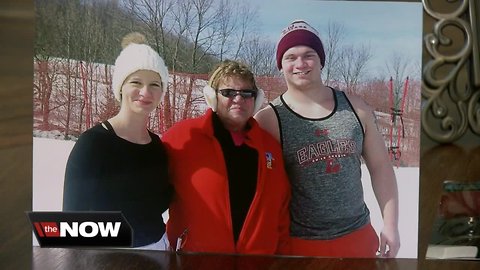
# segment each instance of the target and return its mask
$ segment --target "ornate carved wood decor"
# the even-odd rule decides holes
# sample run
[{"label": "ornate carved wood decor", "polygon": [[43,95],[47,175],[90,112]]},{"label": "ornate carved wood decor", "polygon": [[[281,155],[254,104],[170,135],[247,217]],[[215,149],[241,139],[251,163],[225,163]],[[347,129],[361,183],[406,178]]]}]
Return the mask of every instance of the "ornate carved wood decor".
[{"label": "ornate carved wood decor", "polygon": [[422,95],[422,127],[425,133],[434,140],[441,143],[448,143],[456,141],[464,135],[469,128],[476,134],[480,135],[480,53],[479,49],[480,21],[480,0],[423,0],[424,11],[435,20],[432,32],[424,34],[424,45],[429,56],[429,60],[424,63],[423,72]]}]

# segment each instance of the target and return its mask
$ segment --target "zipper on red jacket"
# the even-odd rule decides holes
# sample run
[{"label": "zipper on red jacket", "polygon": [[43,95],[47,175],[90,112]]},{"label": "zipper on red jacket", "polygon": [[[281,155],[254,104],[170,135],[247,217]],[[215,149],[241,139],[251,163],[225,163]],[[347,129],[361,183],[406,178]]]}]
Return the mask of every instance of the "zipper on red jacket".
[{"label": "zipper on red jacket", "polygon": [[187,241],[188,232],[188,228],[187,227],[177,239],[176,243],[176,247],[175,251],[177,252],[181,252]]}]

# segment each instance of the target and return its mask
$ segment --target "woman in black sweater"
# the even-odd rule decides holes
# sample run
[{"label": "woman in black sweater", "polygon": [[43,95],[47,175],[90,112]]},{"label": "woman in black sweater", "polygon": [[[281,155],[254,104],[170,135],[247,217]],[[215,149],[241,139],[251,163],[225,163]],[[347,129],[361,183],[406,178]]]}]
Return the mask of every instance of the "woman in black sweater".
[{"label": "woman in black sweater", "polygon": [[145,44],[145,37],[138,33],[132,33],[124,37],[122,44],[123,49],[116,60],[112,83],[115,98],[120,102],[120,110],[117,115],[93,127],[82,134],[72,150],[67,163],[64,184],[63,211],[121,211],[133,229],[133,246],[152,249],[168,249],[168,240],[164,237],[165,229],[162,214],[168,207],[172,191],[168,178],[166,153],[163,144],[158,136],[147,129],[148,118],[151,112],[160,104],[168,84],[168,71],[162,59],[152,48]]}]

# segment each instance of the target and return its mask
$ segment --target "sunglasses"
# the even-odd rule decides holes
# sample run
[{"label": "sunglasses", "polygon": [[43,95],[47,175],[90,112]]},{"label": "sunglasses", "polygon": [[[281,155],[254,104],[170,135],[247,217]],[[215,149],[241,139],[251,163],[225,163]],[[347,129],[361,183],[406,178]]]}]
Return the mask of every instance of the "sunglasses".
[{"label": "sunglasses", "polygon": [[219,89],[218,92],[220,92],[222,96],[229,98],[233,98],[239,95],[244,99],[255,98],[257,94],[257,91],[255,90],[243,90],[225,89]]}]

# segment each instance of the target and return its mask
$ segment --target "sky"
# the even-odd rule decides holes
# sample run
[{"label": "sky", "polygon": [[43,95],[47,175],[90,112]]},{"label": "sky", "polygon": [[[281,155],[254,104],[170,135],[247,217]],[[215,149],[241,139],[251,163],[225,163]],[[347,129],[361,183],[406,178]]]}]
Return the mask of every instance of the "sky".
[{"label": "sky", "polygon": [[386,62],[392,58],[392,54],[397,53],[407,58],[412,65],[418,65],[415,71],[420,72],[419,66],[421,62],[422,42],[422,2],[354,1],[294,0],[243,0],[256,9],[258,13],[259,29],[264,36],[276,43],[282,29],[295,19],[303,19],[315,28],[321,34],[326,32],[326,27],[329,21],[342,24],[345,30],[344,44],[360,44],[369,45],[374,55],[369,64],[369,73],[376,74],[385,69]]}]

